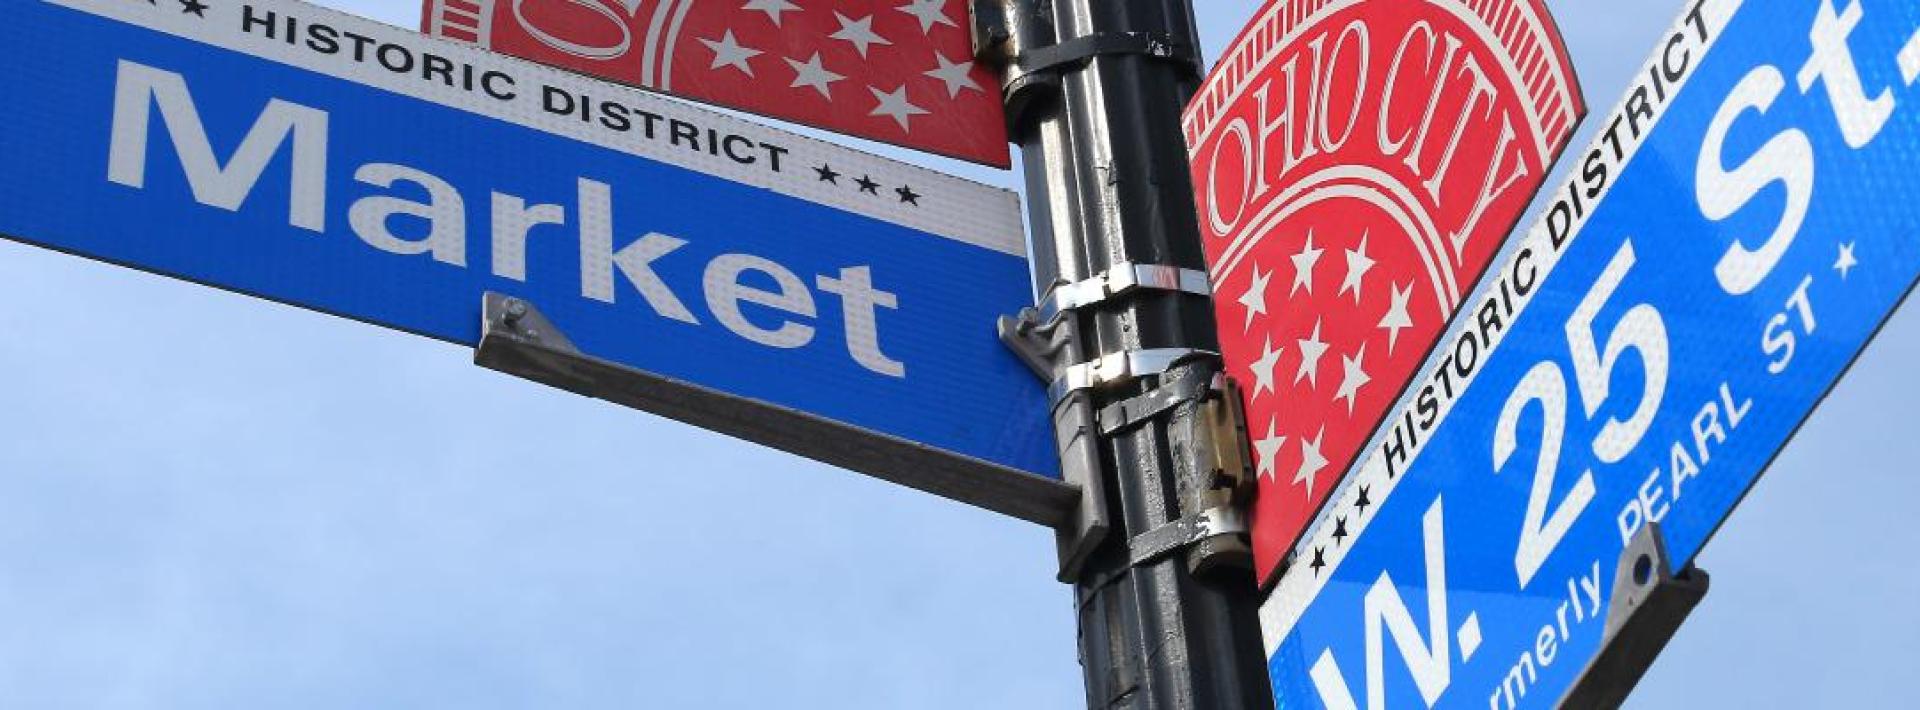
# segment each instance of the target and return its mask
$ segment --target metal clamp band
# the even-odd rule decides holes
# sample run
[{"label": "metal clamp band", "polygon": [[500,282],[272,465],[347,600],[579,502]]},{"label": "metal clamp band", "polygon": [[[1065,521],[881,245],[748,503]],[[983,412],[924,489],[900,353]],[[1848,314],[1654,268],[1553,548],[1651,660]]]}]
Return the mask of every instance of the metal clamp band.
[{"label": "metal clamp band", "polygon": [[1220,357],[1218,353],[1205,350],[1182,348],[1167,348],[1114,353],[1090,362],[1073,365],[1064,369],[1063,374],[1050,385],[1049,392],[1052,402],[1059,402],[1072,392],[1121,384],[1143,377],[1162,374],[1180,362],[1196,356]]},{"label": "metal clamp band", "polygon": [[1049,322],[1062,312],[1081,308],[1115,298],[1138,289],[1150,289],[1209,297],[1213,294],[1208,274],[1203,271],[1156,264],[1139,264],[1125,262],[1084,281],[1055,287],[1044,303],[1040,304],[1039,322]]},{"label": "metal clamp band", "polygon": [[1030,74],[1043,72],[1104,55],[1140,55],[1184,64],[1197,76],[1200,70],[1200,63],[1191,48],[1162,33],[1126,32],[1109,32],[1089,35],[1072,39],[1055,45],[1033,49],[1019,59],[1018,66],[1024,72]]},{"label": "metal clamp band", "polygon": [[1237,509],[1216,507],[1205,510],[1197,514],[1176,520],[1138,535],[1129,541],[1129,555],[1131,566],[1137,567],[1157,561],[1169,555],[1213,537],[1222,535],[1246,533],[1249,529],[1245,515]]}]

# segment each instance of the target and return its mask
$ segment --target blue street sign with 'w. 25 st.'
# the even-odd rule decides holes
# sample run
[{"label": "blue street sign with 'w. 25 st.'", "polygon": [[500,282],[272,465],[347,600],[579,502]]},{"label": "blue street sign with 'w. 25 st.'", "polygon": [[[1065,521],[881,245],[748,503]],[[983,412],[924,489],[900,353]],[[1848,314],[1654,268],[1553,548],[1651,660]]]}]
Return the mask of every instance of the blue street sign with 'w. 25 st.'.
[{"label": "blue street sign with 'w. 25 st.'", "polygon": [[[1375,436],[1372,453],[1324,511],[1261,612],[1280,707],[1449,707],[1486,709],[1555,706],[1602,650],[1624,550],[1659,531],[1670,573],[1683,570],[1913,286],[1920,269],[1920,6],[1908,0],[1699,0],[1687,6],[1589,152],[1576,155],[1570,183],[1469,302],[1399,411]],[[1621,580],[1650,578],[1643,568]]]},{"label": "blue street sign with 'w. 25 st.'", "polygon": [[1075,495],[1059,478],[1042,386],[995,338],[994,320],[1032,302],[1016,195],[658,97],[289,0],[15,0],[1,23],[0,233],[10,238],[466,345],[481,344],[483,296],[513,296],[553,329],[520,333],[632,373],[620,401],[1035,521],[1057,523]]}]

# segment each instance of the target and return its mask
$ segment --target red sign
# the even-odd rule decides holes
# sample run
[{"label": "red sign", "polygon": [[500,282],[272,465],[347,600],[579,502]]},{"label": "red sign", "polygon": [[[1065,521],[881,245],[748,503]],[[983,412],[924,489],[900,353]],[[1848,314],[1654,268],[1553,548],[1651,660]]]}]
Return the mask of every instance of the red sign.
[{"label": "red sign", "polygon": [[683,0],[426,0],[423,32],[608,79],[759,114],[1004,168],[1011,161],[997,75],[973,62],[966,0],[729,0],[722,2]]},{"label": "red sign", "polygon": [[1586,110],[1561,39],[1541,0],[1273,0],[1224,55],[1184,116],[1223,349],[1230,373],[1242,383],[1260,483],[1252,517],[1259,579],[1271,579],[1516,223]]}]

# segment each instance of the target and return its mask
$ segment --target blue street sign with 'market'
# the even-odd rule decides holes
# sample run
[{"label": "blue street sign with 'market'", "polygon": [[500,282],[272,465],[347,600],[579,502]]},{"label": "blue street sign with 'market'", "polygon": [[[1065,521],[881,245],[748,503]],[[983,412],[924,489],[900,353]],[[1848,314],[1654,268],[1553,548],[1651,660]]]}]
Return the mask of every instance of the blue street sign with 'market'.
[{"label": "blue street sign with 'market'", "polygon": [[1032,302],[1016,195],[666,99],[288,0],[26,0],[10,4],[0,39],[10,54],[0,84],[0,233],[14,239],[461,344],[480,342],[483,294],[499,293],[529,302],[585,355],[634,370],[666,414],[1029,519],[1055,523],[1073,497],[1058,475],[1042,385],[995,339],[994,319]]},{"label": "blue street sign with 'market'", "polygon": [[1647,529],[1660,531],[1670,572],[1684,569],[1910,290],[1920,270],[1920,9],[1911,0],[1693,0],[1658,47],[1627,97],[1534,228],[1482,282],[1396,415],[1376,433],[1369,457],[1325,509],[1261,612],[1280,707],[1554,707],[1603,648],[1624,549]]}]

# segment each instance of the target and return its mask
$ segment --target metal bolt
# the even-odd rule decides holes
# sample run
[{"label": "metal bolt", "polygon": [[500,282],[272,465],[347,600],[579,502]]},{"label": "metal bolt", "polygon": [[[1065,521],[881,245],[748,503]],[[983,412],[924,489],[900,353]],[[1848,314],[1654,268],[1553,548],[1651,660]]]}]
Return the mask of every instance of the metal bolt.
[{"label": "metal bolt", "polygon": [[515,298],[508,298],[505,303],[505,311],[504,321],[508,324],[512,324],[516,323],[529,313],[529,306],[525,301]]}]

